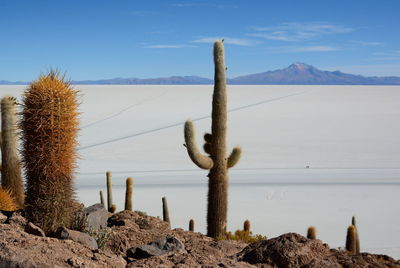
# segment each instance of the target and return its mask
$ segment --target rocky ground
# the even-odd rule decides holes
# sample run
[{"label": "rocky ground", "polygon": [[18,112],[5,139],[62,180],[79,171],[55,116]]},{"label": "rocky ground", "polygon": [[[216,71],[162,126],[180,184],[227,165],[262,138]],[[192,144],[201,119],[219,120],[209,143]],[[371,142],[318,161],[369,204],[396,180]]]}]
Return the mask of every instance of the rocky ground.
[{"label": "rocky ground", "polygon": [[[110,215],[103,209],[98,207],[89,211],[88,219],[93,228],[99,228],[108,225],[106,235],[97,237],[97,242],[87,234],[66,229],[60,229],[55,237],[45,237],[39,228],[28,222],[18,213],[6,215],[0,214],[0,267],[124,267],[178,267],[182,268],[191,267],[248,267],[283,268],[299,267],[304,268],[329,267],[344,267],[348,268],[369,267],[400,267],[400,261],[396,261],[388,256],[363,253],[356,255],[350,255],[346,252],[333,249],[319,240],[311,240],[295,233],[284,234],[278,237],[249,244],[235,241],[217,241],[199,233],[186,231],[179,229],[170,229],[168,224],[157,218],[147,216],[140,213],[125,211]],[[104,241],[104,249],[98,249],[98,241],[101,246]]]}]

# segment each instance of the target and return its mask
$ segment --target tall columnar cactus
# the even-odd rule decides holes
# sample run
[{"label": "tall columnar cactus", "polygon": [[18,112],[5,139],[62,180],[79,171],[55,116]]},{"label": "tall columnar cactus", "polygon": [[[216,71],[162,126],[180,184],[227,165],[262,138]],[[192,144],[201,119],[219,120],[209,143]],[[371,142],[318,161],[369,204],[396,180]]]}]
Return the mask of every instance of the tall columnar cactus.
[{"label": "tall columnar cactus", "polygon": [[77,92],[73,90],[68,82],[56,72],[51,71],[47,74],[42,75],[35,81],[30,84],[23,95],[23,108],[21,126],[22,130],[23,160],[27,180],[26,195],[26,215],[28,219],[38,225],[47,233],[51,233],[61,226],[69,226],[74,205],[75,194],[73,183],[73,175],[76,164],[77,155],[76,151],[78,126],[78,111]]},{"label": "tall columnar cactus", "polygon": [[245,220],[244,223],[243,230],[246,232],[250,232],[250,221],[249,220]]},{"label": "tall columnar cactus", "polygon": [[357,233],[356,229],[354,225],[350,225],[347,230],[346,243],[346,250],[351,254],[356,254],[357,252],[356,243],[356,239]]},{"label": "tall columnar cactus", "polygon": [[1,152],[2,158],[1,181],[2,187],[9,190],[19,208],[23,208],[25,196],[23,183],[21,173],[21,165],[18,151],[17,136],[18,130],[17,130],[16,107],[16,99],[12,97],[4,97],[1,101],[1,129],[2,127],[1,136]]},{"label": "tall columnar cactus", "polygon": [[352,226],[353,224],[356,230],[356,253],[359,254],[360,252],[360,243],[358,229],[356,223],[356,219],[354,215],[352,218]]},{"label": "tall columnar cactus", "polygon": [[186,145],[189,156],[194,163],[201,168],[210,170],[208,175],[209,179],[207,222],[207,235],[214,238],[218,238],[224,236],[226,232],[227,220],[227,203],[228,199],[227,195],[228,185],[228,169],[234,166],[240,160],[241,151],[241,147],[235,147],[228,158],[226,154],[227,109],[226,78],[225,70],[226,70],[224,59],[224,49],[222,40],[214,43],[214,62],[215,66],[214,87],[212,106],[212,119],[211,134],[206,134],[204,137],[206,143],[204,149],[208,155],[204,155],[200,153],[196,145],[194,127],[192,121],[186,121],[184,131]]},{"label": "tall columnar cactus", "polygon": [[310,226],[307,231],[307,238],[310,239],[317,239],[317,234],[316,227],[312,226]]},{"label": "tall columnar cactus", "polygon": [[129,210],[132,211],[132,199],[133,183],[133,179],[129,177],[129,178],[126,179],[126,187],[125,204],[125,210]]}]

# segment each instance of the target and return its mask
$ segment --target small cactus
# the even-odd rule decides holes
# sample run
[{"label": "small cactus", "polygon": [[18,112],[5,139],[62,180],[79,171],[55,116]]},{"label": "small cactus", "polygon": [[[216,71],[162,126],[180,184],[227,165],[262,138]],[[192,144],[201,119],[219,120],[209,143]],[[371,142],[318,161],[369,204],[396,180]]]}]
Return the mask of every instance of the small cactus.
[{"label": "small cactus", "polygon": [[110,208],[109,212],[114,213],[115,213],[117,208],[115,204],[112,204]]},{"label": "small cactus", "polygon": [[243,229],[245,232],[250,232],[250,221],[249,220],[245,220],[244,222]]},{"label": "small cactus", "polygon": [[194,232],[194,228],[195,222],[193,219],[190,219],[189,224],[189,231],[190,231]]},{"label": "small cactus", "polygon": [[11,194],[8,190],[4,190],[4,189],[0,187],[0,210],[5,211],[14,211],[18,209],[17,206],[17,205]]},{"label": "small cactus", "polygon": [[307,231],[307,238],[310,239],[317,239],[317,232],[316,227],[312,226],[310,226]]},{"label": "small cactus", "polygon": [[170,221],[169,212],[168,208],[167,201],[166,197],[162,197],[163,211],[163,221],[167,222],[170,226]]},{"label": "small cactus", "polygon": [[2,160],[1,177],[2,187],[9,190],[19,208],[23,208],[24,204],[25,196],[23,183],[21,173],[21,166],[18,149],[17,136],[18,131],[17,126],[16,99],[12,97],[4,97],[1,101],[1,129],[2,127],[1,136],[1,150]]},{"label": "small cactus", "polygon": [[104,196],[103,198],[103,193],[100,189],[99,196],[100,194],[100,202],[103,206],[104,207],[105,207]]},{"label": "small cactus", "polygon": [[[112,175],[111,171],[107,171],[106,174],[107,193],[107,207],[109,212],[113,213],[112,210],[113,203],[112,202]],[[115,209],[114,210],[115,212]]]},{"label": "small cactus", "polygon": [[126,187],[125,204],[125,210],[133,211],[132,210],[132,197],[133,183],[133,179],[129,177],[129,178],[126,179]]},{"label": "small cactus", "polygon": [[358,229],[356,224],[356,220],[355,216],[352,216],[352,226],[353,224],[356,230],[356,253],[359,254],[360,252],[360,243]]},{"label": "small cactus", "polygon": [[356,254],[357,252],[356,243],[356,239],[357,233],[356,229],[354,225],[350,225],[347,230],[346,243],[346,250],[351,254]]}]

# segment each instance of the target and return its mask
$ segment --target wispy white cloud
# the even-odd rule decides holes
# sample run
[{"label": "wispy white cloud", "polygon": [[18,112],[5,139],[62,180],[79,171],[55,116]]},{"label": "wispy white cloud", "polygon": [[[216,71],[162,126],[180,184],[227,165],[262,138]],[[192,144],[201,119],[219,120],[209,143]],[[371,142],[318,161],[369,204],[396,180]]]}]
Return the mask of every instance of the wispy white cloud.
[{"label": "wispy white cloud", "polygon": [[187,48],[194,48],[197,46],[181,44],[169,45],[163,44],[159,44],[157,45],[148,45],[143,48],[160,49],[170,49]]},{"label": "wispy white cloud", "polygon": [[225,44],[235,45],[242,46],[253,46],[259,43],[259,42],[254,40],[242,38],[238,38],[222,37],[205,37],[203,38],[197,39],[192,41],[192,42],[197,43],[213,43],[217,40],[221,40],[223,39]]},{"label": "wispy white cloud", "polygon": [[363,41],[351,40],[350,43],[354,45],[361,46],[384,46],[384,43],[382,42],[369,42]]},{"label": "wispy white cloud", "polygon": [[327,52],[340,50],[339,48],[332,46],[319,45],[317,46],[289,46],[275,47],[269,48],[269,50],[275,53],[292,53],[311,52]]},{"label": "wispy white cloud", "polygon": [[391,61],[396,60],[400,60],[400,50],[394,50],[390,51],[384,52],[379,52],[373,53],[373,60],[379,60],[383,61],[387,60]]},{"label": "wispy white cloud", "polygon": [[290,22],[288,23],[283,23],[278,25],[265,27],[253,27],[254,33],[247,34],[250,36],[258,37],[270,40],[288,41],[292,42],[296,41],[300,41],[312,39],[325,35],[337,34],[348,33],[355,30],[352,28],[330,23],[316,22],[298,23],[300,22]]}]

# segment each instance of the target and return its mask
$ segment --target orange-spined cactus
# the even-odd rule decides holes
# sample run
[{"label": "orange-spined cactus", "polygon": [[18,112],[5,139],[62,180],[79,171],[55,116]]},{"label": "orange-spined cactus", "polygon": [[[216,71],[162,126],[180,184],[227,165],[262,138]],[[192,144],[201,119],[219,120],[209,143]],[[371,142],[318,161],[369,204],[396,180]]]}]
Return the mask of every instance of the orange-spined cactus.
[{"label": "orange-spined cactus", "polygon": [[46,233],[50,233],[60,226],[69,226],[73,209],[74,199],[73,175],[77,157],[76,148],[77,144],[78,116],[77,92],[73,90],[68,82],[56,72],[51,71],[47,74],[42,75],[35,81],[30,84],[23,95],[23,107],[21,124],[23,149],[23,161],[27,179],[26,196],[26,215],[28,219],[41,227]]},{"label": "orange-spined cactus", "polygon": [[17,205],[15,201],[8,190],[6,190],[0,187],[0,210],[5,211],[14,211],[18,209]]}]

